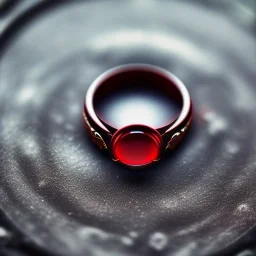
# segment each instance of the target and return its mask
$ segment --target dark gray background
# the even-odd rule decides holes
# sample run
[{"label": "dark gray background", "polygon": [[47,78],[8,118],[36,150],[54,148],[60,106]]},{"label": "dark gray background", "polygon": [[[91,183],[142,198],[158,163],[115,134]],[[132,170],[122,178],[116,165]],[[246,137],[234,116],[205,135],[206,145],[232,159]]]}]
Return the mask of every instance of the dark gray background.
[{"label": "dark gray background", "polygon": [[[256,50],[254,1],[143,1],[72,1],[66,4],[62,1],[53,9],[53,1],[48,1],[24,15],[10,26],[17,15],[32,5],[32,1],[24,1],[2,13],[1,59],[0,64],[0,188],[1,208],[5,219],[0,226],[0,242],[8,245],[2,248],[2,252],[19,247],[21,251],[33,250],[32,255],[38,254],[37,248],[61,255],[163,255],[174,256],[225,254],[244,256],[254,255],[251,245],[254,234],[256,198],[255,181],[256,162],[255,111]],[[181,147],[162,160],[159,164],[141,173],[132,173],[110,161],[93,146],[84,131],[81,117],[83,98],[90,83],[105,70],[117,65],[134,62],[140,62],[158,65],[167,69],[176,75],[186,84],[194,101],[195,115],[192,129]],[[12,229],[17,229],[25,235],[21,240],[18,232]]]}]

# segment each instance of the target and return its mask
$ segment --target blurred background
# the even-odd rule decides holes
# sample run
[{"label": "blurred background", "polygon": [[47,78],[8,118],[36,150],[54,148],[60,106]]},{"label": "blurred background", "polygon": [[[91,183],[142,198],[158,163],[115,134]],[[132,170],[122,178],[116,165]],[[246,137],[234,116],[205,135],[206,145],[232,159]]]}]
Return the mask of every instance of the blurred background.
[{"label": "blurred background", "polygon": [[[251,256],[256,255],[256,136],[255,132],[256,122],[256,0],[149,0],[113,1],[109,0],[89,1],[84,0],[64,1],[0,0],[0,256],[57,255],[119,256],[140,255],[183,256],[218,255]],[[84,95],[91,82],[105,70],[118,65],[137,62],[157,65],[172,72],[182,80],[190,91],[195,106],[195,115],[191,131],[181,147],[154,167],[142,173],[132,173],[113,163],[94,148],[84,131],[81,117]]]}]

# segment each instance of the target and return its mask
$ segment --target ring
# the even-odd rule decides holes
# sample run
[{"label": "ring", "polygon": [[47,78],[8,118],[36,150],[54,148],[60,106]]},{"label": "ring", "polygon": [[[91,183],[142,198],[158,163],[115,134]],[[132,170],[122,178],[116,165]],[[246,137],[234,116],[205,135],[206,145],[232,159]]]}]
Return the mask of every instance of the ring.
[{"label": "ring", "polygon": [[[83,115],[85,126],[88,130],[94,143],[102,150],[107,151],[113,160],[131,168],[138,168],[145,167],[160,160],[163,154],[167,150],[172,150],[181,142],[187,131],[192,119],[192,102],[188,91],[184,84],[175,76],[169,72],[161,68],[152,65],[140,64],[130,64],[113,68],[105,72],[101,75],[92,83],[87,92],[84,103],[84,110]],[[180,111],[179,115],[177,116],[166,125],[156,128],[140,123],[130,124],[123,127],[115,127],[99,116],[95,108],[96,102],[104,99],[107,95],[111,95],[122,86],[128,86],[132,84],[138,87],[145,87],[154,88],[154,90],[159,90],[169,97],[173,101],[179,105]]]}]

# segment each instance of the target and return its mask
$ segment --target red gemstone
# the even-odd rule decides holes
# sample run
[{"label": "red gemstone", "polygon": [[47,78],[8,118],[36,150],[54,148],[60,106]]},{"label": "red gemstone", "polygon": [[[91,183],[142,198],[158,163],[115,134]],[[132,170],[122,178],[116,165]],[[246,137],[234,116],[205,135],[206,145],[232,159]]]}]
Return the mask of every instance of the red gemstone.
[{"label": "red gemstone", "polygon": [[123,128],[119,130],[113,135],[112,142],[112,147],[113,155],[115,159],[126,165],[135,166],[141,166],[149,164],[160,157],[162,142],[161,135],[155,130],[149,127],[142,125],[133,125],[135,126],[130,126]]}]

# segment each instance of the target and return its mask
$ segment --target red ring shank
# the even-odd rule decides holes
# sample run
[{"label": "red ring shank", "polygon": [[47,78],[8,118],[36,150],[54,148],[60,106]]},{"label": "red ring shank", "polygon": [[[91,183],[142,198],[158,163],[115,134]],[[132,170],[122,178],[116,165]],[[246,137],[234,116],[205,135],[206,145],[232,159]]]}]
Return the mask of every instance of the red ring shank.
[{"label": "red ring shank", "polygon": [[[98,77],[92,84],[88,90],[85,100],[84,109],[84,114],[87,126],[91,126],[91,131],[96,131],[97,139],[101,141],[111,153],[114,160],[118,159],[125,164],[130,165],[146,165],[160,157],[156,152],[159,145],[164,150],[168,148],[174,148],[182,139],[192,119],[192,103],[188,92],[184,84],[179,79],[169,72],[161,68],[155,66],[142,64],[131,64],[114,68],[107,71]],[[143,126],[146,129],[151,129],[150,134],[161,134],[161,143],[155,143],[153,137],[147,135],[147,132],[137,133],[137,135],[132,135],[132,130],[127,133],[126,128],[118,129],[101,120],[97,115],[94,108],[94,104],[95,98],[99,99],[115,91],[115,89],[123,85],[128,80],[136,84],[136,81],[145,81],[147,82],[138,84],[138,86],[150,84],[156,88],[163,91],[168,94],[181,105],[181,111],[178,117],[174,120],[170,120],[170,124],[155,129]],[[149,159],[140,163],[135,154],[134,156],[134,160],[127,154],[129,147],[128,138],[136,144],[134,139],[135,137],[142,142],[140,145],[142,149],[148,142],[153,151],[152,155],[145,152],[145,159]],[[142,124],[130,124],[135,126]],[[118,142],[117,138],[122,140]],[[126,134],[122,134],[125,130]]]}]

